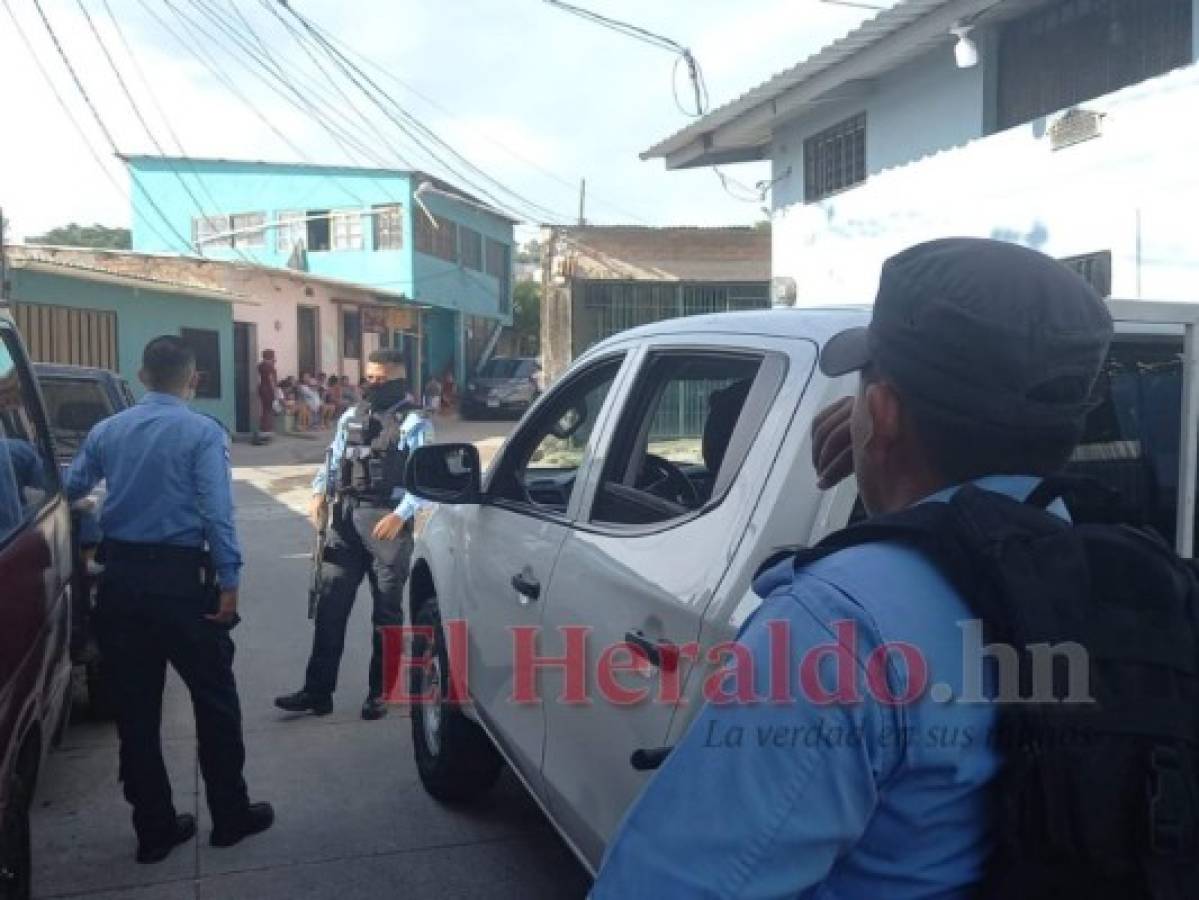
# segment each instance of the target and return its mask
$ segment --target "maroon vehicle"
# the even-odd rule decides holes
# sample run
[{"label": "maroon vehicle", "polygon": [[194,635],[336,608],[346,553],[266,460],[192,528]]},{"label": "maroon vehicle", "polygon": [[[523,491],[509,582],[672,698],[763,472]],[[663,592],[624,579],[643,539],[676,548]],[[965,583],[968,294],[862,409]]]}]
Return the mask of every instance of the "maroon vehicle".
[{"label": "maroon vehicle", "polygon": [[40,393],[14,323],[0,308],[0,900],[22,900],[29,896],[31,875],[29,812],[38,774],[46,750],[65,725],[71,676],[70,621],[73,559],[71,514],[62,489]]}]

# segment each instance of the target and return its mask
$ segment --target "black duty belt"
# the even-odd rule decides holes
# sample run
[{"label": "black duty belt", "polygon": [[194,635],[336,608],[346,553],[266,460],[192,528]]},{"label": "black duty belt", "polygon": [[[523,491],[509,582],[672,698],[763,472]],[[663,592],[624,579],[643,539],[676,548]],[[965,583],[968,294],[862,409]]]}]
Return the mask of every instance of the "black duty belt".
[{"label": "black duty belt", "polygon": [[137,543],[105,538],[101,543],[97,558],[102,563],[130,564],[145,563],[166,563],[211,569],[211,556],[205,548],[196,548],[160,543]]}]

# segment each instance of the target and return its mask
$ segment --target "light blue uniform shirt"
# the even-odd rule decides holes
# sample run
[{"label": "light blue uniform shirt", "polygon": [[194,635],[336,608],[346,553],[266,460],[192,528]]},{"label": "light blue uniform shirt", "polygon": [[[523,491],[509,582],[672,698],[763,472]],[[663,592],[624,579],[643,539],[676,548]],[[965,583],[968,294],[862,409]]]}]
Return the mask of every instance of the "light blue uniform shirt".
[{"label": "light blue uniform shirt", "polygon": [[157,543],[196,548],[208,545],[221,587],[237,588],[242,560],[234,523],[228,436],[217,422],[188,408],[184,401],[171,395],[149,391],[136,405],[98,423],[88,435],[66,474],[66,491],[71,500],[85,495],[101,478],[106,481],[107,493],[99,520],[104,536],[129,543]]},{"label": "light blue uniform shirt", "polygon": [[[999,748],[990,742],[998,713],[993,703],[935,703],[928,691],[908,706],[880,703],[868,688],[865,662],[882,643],[906,642],[919,649],[928,667],[928,685],[944,683],[959,697],[963,684],[964,633],[958,623],[975,619],[963,599],[924,556],[906,546],[876,542],[834,553],[796,572],[790,559],[760,575],[753,586],[764,601],[743,627],[738,641],[753,655],[756,694],[766,697],[770,683],[768,622],[783,622],[789,634],[794,703],[706,705],[627,815],[608,850],[592,898],[887,898],[965,898],[981,877],[990,851],[991,786],[1000,766]],[[833,645],[837,622],[853,623],[861,702],[815,705],[799,693],[799,662],[810,648]],[[989,477],[976,482],[982,487],[1024,500],[1039,481],[1025,477]],[[902,696],[907,684],[901,661],[885,674],[893,696]],[[821,683],[832,689],[833,653],[826,653],[820,668]],[[930,497],[928,502],[948,499],[953,488]]]},{"label": "light blue uniform shirt", "polygon": [[[352,408],[345,412],[339,420],[333,441],[330,446],[329,467],[321,466],[312,483],[313,492],[319,494],[325,491],[328,477],[336,477],[340,461],[345,454],[347,435],[347,424],[356,411]],[[398,445],[399,449],[411,452],[433,441],[434,433],[432,424],[427,418],[415,411],[409,411],[401,424]],[[420,509],[429,503],[397,487],[393,493],[392,499],[399,502],[393,512],[406,522]]]}]

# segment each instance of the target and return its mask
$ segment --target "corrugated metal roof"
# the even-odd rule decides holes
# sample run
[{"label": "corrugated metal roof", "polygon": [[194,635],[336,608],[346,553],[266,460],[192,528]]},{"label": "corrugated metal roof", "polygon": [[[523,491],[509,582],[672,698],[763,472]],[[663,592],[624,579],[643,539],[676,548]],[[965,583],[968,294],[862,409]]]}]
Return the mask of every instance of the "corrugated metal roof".
[{"label": "corrugated metal roof", "polygon": [[891,36],[905,27],[946,6],[954,0],[902,0],[894,6],[881,12],[841,38],[791,68],[780,73],[733,101],[715,110],[696,122],[653,146],[641,154],[642,159],[664,157],[681,149],[700,137],[732,121],[832,67],[849,59],[869,47]]}]

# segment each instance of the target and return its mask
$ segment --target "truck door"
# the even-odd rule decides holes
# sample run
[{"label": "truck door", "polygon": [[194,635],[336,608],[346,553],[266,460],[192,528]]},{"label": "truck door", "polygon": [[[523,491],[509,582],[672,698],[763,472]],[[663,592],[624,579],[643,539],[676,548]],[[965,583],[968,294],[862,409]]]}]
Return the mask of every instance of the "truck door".
[{"label": "truck door", "polygon": [[579,679],[570,684],[562,671],[546,672],[541,680],[547,727],[543,778],[553,811],[581,852],[593,865],[647,777],[629,766],[633,750],[663,743],[689,663],[683,650],[698,638],[703,612],[717,591],[758,497],[789,417],[775,414],[783,405],[794,407],[815,362],[815,347],[807,342],[758,336],[676,336],[647,346],[638,372],[625,397],[610,439],[590,473],[583,506],[560,550],[543,619],[542,656],[574,656],[585,665]]}]

